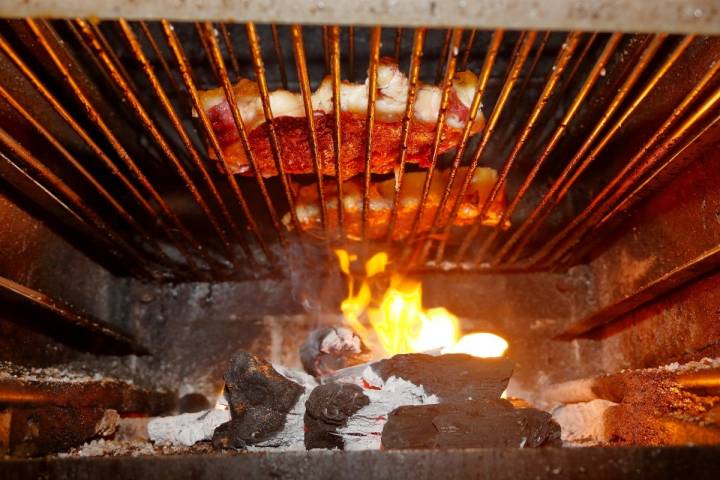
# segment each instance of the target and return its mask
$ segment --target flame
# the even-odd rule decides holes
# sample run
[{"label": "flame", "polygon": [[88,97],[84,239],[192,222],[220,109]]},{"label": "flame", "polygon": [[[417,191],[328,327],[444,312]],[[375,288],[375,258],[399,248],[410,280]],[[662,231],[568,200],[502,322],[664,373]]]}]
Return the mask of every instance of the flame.
[{"label": "flame", "polygon": [[363,340],[366,345],[380,347],[385,355],[419,352],[465,353],[480,357],[498,357],[503,355],[508,346],[507,342],[499,336],[488,333],[473,333],[460,338],[460,328],[458,318],[444,308],[422,309],[422,286],[419,282],[407,279],[397,274],[391,274],[390,284],[380,300],[373,299],[370,279],[385,272],[388,262],[388,256],[384,251],[373,255],[365,264],[365,276],[357,291],[350,266],[358,258],[344,250],[335,250],[341,271],[346,275],[349,293],[346,299],[342,301],[341,308],[345,321]]}]

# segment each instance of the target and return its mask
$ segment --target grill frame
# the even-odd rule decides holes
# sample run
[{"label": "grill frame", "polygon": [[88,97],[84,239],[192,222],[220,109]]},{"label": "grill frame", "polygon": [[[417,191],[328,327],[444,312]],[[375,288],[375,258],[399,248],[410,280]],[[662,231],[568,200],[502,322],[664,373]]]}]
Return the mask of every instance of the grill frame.
[{"label": "grill frame", "polygon": [[[430,168],[426,172],[420,203],[412,224],[412,234],[399,255],[406,270],[535,271],[561,269],[580,260],[573,247],[621,212],[642,189],[685,148],[698,138],[697,129],[704,131],[716,125],[717,117],[711,118],[719,102],[716,63],[622,170],[607,182],[605,188],[540,250],[528,252],[526,246],[581,175],[613,139],[627,119],[697,38],[692,34],[683,37],[667,58],[660,51],[668,36],[660,33],[651,38],[603,116],[527,219],[509,235],[495,227],[473,255],[466,255],[480,231],[480,223],[469,229],[450,263],[445,259],[446,244],[463,195],[490,142],[513,139],[512,148],[502,164],[498,181],[481,209],[481,219],[506,181],[521,150],[535,139],[531,135],[545,108],[557,106],[557,94],[567,92],[598,35],[571,31],[546,77],[534,107],[528,112],[522,128],[500,130],[508,123],[501,115],[522,100],[550,35],[528,30],[518,38],[501,90],[477,145],[471,150],[467,127],[452,162],[450,177],[428,235],[415,239],[435,171],[440,135],[436,133]],[[149,261],[175,276],[218,278],[232,274],[239,262],[228,232],[237,241],[246,262],[271,269],[276,267],[276,256],[255,215],[265,215],[251,206],[234,175],[223,175],[246,221],[242,227],[218,192],[206,158],[185,129],[187,122],[169,96],[170,87],[180,93],[182,88],[172,73],[174,63],[193,109],[199,114],[202,133],[226,171],[230,172],[207,115],[200,109],[196,73],[171,22],[162,19],[159,25],[171,57],[169,62],[145,21],[134,26],[122,19],[110,22],[110,27],[119,29],[173,126],[165,129],[145,108],[132,79],[98,26],[81,19],[66,22],[130,106],[205,215],[219,239],[225,258],[219,258],[211,245],[199,242],[150,182],[60,58],[65,45],[50,40],[59,36],[54,26],[43,20],[27,19],[23,21],[65,79],[93,123],[97,123],[115,153],[156,206],[152,205],[84,129],[82,122],[67,111],[3,36],[0,48],[70,126],[119,178],[185,259],[183,264],[170,257],[140,222],[122,208],[122,200],[114,199],[88,171],[79,170],[147,242],[137,245],[137,240],[104,226],[112,223],[83,204],[82,196],[64,186],[40,160],[5,132],[2,141],[58,190],[58,197],[73,197],[78,216],[98,228],[118,252],[125,251],[138,263]],[[285,233],[266,181],[256,170],[246,128],[235,104],[221,39],[233,69],[238,73],[237,48],[226,24],[205,22],[194,25],[216,79],[223,88],[266,209],[281,247],[287,248],[289,239],[307,242],[308,236]],[[621,33],[611,35],[550,139],[526,176],[498,225],[510,218],[586,99],[621,42]],[[270,128],[271,147],[295,230],[300,231],[290,182],[283,169],[282,154],[274,127],[261,41],[253,22],[245,25],[252,66],[259,83],[264,114]],[[435,76],[442,76],[442,101],[435,132],[440,132],[456,64],[468,64],[478,30],[446,29]],[[336,169],[342,166],[337,139],[341,137],[338,94],[341,77],[340,26],[323,27],[325,56],[333,82]],[[427,29],[423,27],[414,30],[409,77],[411,86],[402,126],[401,142],[406,147]],[[323,185],[326,181],[319,172],[317,138],[312,115],[306,115],[323,225],[330,247],[344,240],[344,208],[337,208],[340,238],[330,238],[327,223],[328,210]],[[305,112],[311,109],[311,86],[301,24],[289,27]],[[486,52],[470,114],[481,106],[505,31],[496,29]],[[464,154],[471,154],[470,166],[445,226],[437,226],[439,214],[447,203]],[[406,162],[402,148],[386,242],[390,248]],[[376,83],[382,27],[371,28],[369,83]],[[279,27],[271,24],[273,51],[283,85],[288,82]],[[25,117],[76,169],[81,165],[68,150],[26,112]],[[370,153],[366,154],[363,181],[363,238],[367,236],[370,176]],[[189,158],[221,214],[222,224],[180,158]],[[163,85],[137,38],[139,27],[169,80]],[[355,73],[354,28],[348,38],[348,62],[350,73]],[[167,139],[168,131],[178,135],[186,151],[177,154]],[[259,263],[258,255],[241,230],[248,229],[266,261]],[[487,259],[485,255],[498,237],[506,240],[499,252]],[[403,30],[395,29],[393,54],[400,55]],[[372,87],[366,124],[373,124],[375,103]],[[629,174],[632,165],[643,164],[641,173]],[[337,192],[342,207],[342,182],[337,181]],[[11,93],[2,88],[3,99],[12,102]],[[657,69],[650,68],[662,57],[665,62]],[[702,101],[700,108],[691,115],[687,112]],[[372,145],[372,128],[368,128],[368,145]],[[22,113],[22,105],[16,101],[15,110]],[[435,246],[434,260],[426,262]],[[655,73],[645,81],[648,68]],[[157,276],[152,270],[139,275]],[[703,95],[714,85],[714,93]],[[624,109],[628,97],[634,100]],[[671,138],[663,138],[672,129]]]}]

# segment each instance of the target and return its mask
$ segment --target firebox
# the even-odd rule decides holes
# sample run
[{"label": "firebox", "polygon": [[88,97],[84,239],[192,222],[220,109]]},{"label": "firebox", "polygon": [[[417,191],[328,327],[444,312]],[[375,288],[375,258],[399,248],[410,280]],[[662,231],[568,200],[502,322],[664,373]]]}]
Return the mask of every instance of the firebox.
[{"label": "firebox", "polygon": [[715,1],[513,2],[403,0],[362,2],[224,1],[70,2],[4,0],[0,13],[0,478],[194,478],[622,478],[717,478],[720,467],[720,10]]}]

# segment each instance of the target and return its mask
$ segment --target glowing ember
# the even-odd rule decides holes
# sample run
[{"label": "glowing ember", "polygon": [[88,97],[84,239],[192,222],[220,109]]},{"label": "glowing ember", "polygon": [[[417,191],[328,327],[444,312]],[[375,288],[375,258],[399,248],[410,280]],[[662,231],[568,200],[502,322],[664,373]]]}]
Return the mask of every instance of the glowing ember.
[{"label": "glowing ember", "polygon": [[422,309],[422,287],[419,282],[406,279],[394,273],[390,279],[390,285],[379,300],[373,298],[370,279],[384,272],[388,262],[388,255],[383,252],[375,254],[365,265],[365,276],[359,288],[355,289],[354,280],[349,266],[358,259],[344,250],[335,250],[341,270],[347,276],[349,295],[341,304],[341,310],[348,325],[360,336],[366,344],[382,348],[383,354],[389,356],[402,353],[441,351],[445,353],[464,353],[480,357],[498,357],[503,355],[508,346],[507,342],[499,336],[488,333],[472,333],[461,338],[458,318],[444,308]]},{"label": "glowing ember", "polygon": [[508,347],[507,341],[500,336],[490,333],[473,333],[464,336],[455,344],[443,349],[443,353],[464,353],[480,357],[500,357],[504,354]]}]

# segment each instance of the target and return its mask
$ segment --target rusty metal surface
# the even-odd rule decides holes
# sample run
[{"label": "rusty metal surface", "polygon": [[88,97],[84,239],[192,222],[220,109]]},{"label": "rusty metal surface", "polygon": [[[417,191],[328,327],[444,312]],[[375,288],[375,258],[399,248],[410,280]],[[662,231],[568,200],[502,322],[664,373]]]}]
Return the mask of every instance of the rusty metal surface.
[{"label": "rusty metal surface", "polygon": [[358,452],[326,451],[194,456],[148,457],[131,458],[125,457],[11,460],[0,463],[0,478],[30,478],[49,477],[61,480],[82,477],[134,478],[219,479],[252,478],[375,479],[491,478],[496,479],[537,478],[571,479],[580,478],[607,480],[641,478],[672,479],[678,478],[713,479],[718,476],[720,447],[614,448],[589,447],[583,448],[506,449],[399,451],[364,451]]}]

